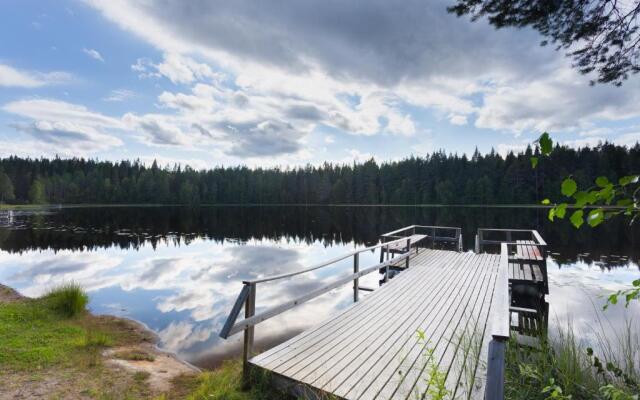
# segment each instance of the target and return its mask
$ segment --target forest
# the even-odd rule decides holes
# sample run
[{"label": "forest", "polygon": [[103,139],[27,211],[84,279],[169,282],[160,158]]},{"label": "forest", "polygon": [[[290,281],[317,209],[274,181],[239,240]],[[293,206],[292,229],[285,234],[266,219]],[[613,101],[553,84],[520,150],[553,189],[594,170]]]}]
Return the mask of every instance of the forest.
[{"label": "forest", "polygon": [[640,144],[630,147],[604,143],[596,147],[574,148],[557,146],[549,157],[541,157],[537,168],[531,168],[531,157],[537,155],[538,149],[529,147],[524,151],[503,156],[494,151],[482,155],[477,151],[470,157],[440,151],[420,157],[413,156],[402,160],[378,163],[373,159],[360,163],[338,165],[328,162],[322,165],[291,168],[251,168],[243,166],[221,166],[206,170],[195,170],[187,166],[159,167],[155,161],[150,167],[139,161],[112,162],[78,158],[69,159],[23,158],[13,156],[0,159],[0,203],[19,204],[337,204],[538,204],[545,198],[560,200],[560,181],[571,174],[581,187],[590,187],[597,176],[605,175],[611,180],[640,171]]}]

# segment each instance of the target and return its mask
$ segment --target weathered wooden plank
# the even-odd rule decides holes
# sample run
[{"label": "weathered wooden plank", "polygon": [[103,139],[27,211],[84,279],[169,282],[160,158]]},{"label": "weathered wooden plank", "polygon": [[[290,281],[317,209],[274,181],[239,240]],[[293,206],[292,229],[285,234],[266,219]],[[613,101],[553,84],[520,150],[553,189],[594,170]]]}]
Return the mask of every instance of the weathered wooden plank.
[{"label": "weathered wooden plank", "polygon": [[[438,327],[427,343],[418,343],[413,352],[407,359],[413,358],[412,364],[399,382],[390,382],[378,393],[378,398],[387,399],[399,394],[403,399],[414,395],[420,397],[429,389],[423,377],[428,363],[447,374],[454,359],[460,339],[459,335],[464,331],[464,323],[471,319],[477,311],[478,300],[484,295],[493,271],[489,268],[490,254],[475,258],[472,284],[465,287],[466,291],[456,299],[455,308],[447,314],[447,320],[446,324],[439,323]],[[454,382],[448,389],[453,389],[458,383]],[[432,351],[431,360],[427,360],[429,351]]]},{"label": "weathered wooden plank", "polygon": [[365,350],[357,354],[355,359],[337,366],[342,368],[333,374],[343,376],[341,384],[332,392],[341,396],[348,394],[355,384],[362,382],[362,378],[377,377],[379,372],[371,370],[372,366],[380,366],[388,365],[387,358],[392,362],[397,349],[401,349],[404,343],[415,338],[417,330],[423,326],[426,318],[436,310],[441,309],[447,302],[448,296],[455,296],[455,290],[448,291],[449,287],[446,282],[456,282],[460,287],[469,275],[464,273],[464,268],[456,268],[456,262],[462,265],[473,256],[466,256],[454,258],[455,261],[445,261],[437,267],[448,272],[444,278],[436,282],[430,279],[428,274],[421,273],[421,277],[430,282],[430,293],[423,298],[415,307],[406,311],[405,315],[401,317],[402,323],[398,324],[393,323],[382,329],[374,342],[369,344]]},{"label": "weathered wooden plank", "polygon": [[478,312],[478,317],[475,321],[475,325],[473,329],[465,332],[462,339],[464,354],[456,360],[454,360],[450,363],[451,367],[447,377],[447,387],[454,387],[451,398],[461,398],[468,399],[474,394],[481,394],[483,386],[475,383],[475,378],[478,367],[485,360],[479,358],[483,347],[486,347],[484,340],[489,318],[491,305],[493,298],[499,263],[499,258],[493,254],[489,263],[492,273],[488,285],[484,286],[485,290],[485,296]]},{"label": "weathered wooden plank", "polygon": [[[333,335],[331,342],[322,343],[328,350],[322,352],[315,358],[305,360],[305,364],[298,368],[286,370],[287,375],[303,380],[320,368],[326,371],[336,370],[334,364],[348,355],[353,348],[366,341],[373,340],[373,343],[367,343],[371,349],[375,346],[375,336],[381,334],[387,326],[399,328],[398,319],[411,314],[414,309],[418,309],[420,302],[418,301],[428,287],[429,282],[425,279],[420,282],[412,280],[414,285],[408,290],[402,290],[402,292],[395,291],[395,299],[384,308],[377,309],[370,311],[375,317],[368,320],[363,324],[340,335]],[[418,266],[421,271],[411,270],[404,273],[407,279],[419,274],[423,270]],[[440,281],[440,276],[433,276]],[[314,383],[316,379],[312,379],[310,383]]]},{"label": "weathered wooden plank", "polygon": [[[412,369],[426,349],[417,341],[416,329],[424,329],[434,345],[435,353],[442,368],[447,371],[447,383],[455,393],[459,384],[471,387],[474,381],[484,383],[484,371],[477,359],[488,351],[487,331],[493,330],[489,315],[495,299],[501,295],[494,289],[499,280],[507,282],[517,266],[494,255],[480,255],[447,251],[427,250],[412,257],[410,268],[345,311],[314,328],[251,360],[252,364],[268,369],[282,377],[350,399],[390,398],[405,398],[415,387],[419,393],[427,389],[420,381],[426,372],[424,368]],[[479,352],[464,346],[463,339],[469,331],[477,331],[481,339]],[[399,369],[407,369],[406,379],[399,381],[394,377]],[[501,279],[497,273],[498,268],[505,273]],[[463,394],[466,399],[470,393],[468,388]]]},{"label": "weathered wooden plank", "polygon": [[[255,357],[252,361],[268,368],[276,368],[285,360],[296,356],[310,345],[315,345],[329,336],[334,335],[351,326],[359,327],[363,320],[369,316],[371,311],[375,311],[389,303],[395,301],[394,287],[390,285],[385,285],[375,291],[375,296],[369,296],[360,302],[358,312],[355,316],[350,309],[356,306],[354,304],[346,310],[338,317],[332,319],[314,329],[309,330],[259,356]],[[415,284],[404,274],[400,274],[394,281],[396,286],[401,290],[407,290]],[[442,251],[434,250],[435,255],[440,255],[446,252]],[[281,352],[287,353],[283,356],[279,356]]]},{"label": "weathered wooden plank", "polygon": [[[451,312],[455,307],[459,299],[464,297],[465,289],[473,290],[473,282],[480,282],[479,276],[474,273],[477,266],[475,262],[477,256],[473,255],[469,258],[465,259],[466,263],[459,268],[465,278],[458,281],[454,275],[452,280],[439,283],[449,289],[448,296],[444,296],[443,302],[433,303],[426,308],[420,325],[411,331],[405,333],[404,341],[397,342],[379,360],[374,367],[367,370],[366,379],[358,383],[354,389],[355,393],[362,392],[363,399],[376,395],[384,385],[388,385],[389,380],[401,378],[399,371],[405,376],[412,368],[413,363],[422,349],[416,334],[417,329],[423,330],[426,340],[435,340],[441,336],[438,332],[443,331],[450,321]],[[454,265],[445,265],[444,268],[452,268]]]}]

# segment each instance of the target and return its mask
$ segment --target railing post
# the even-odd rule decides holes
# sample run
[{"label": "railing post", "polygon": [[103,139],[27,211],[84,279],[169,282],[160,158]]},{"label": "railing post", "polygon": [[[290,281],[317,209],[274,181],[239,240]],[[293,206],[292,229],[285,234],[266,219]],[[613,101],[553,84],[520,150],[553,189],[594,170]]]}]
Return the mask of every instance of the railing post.
[{"label": "railing post", "polygon": [[476,254],[479,254],[480,250],[479,249],[479,237],[477,233],[475,236],[475,243],[474,250]]},{"label": "railing post", "polygon": [[479,238],[478,242],[479,244],[478,249],[478,253],[482,252],[483,250],[483,232],[482,230],[478,230],[478,238]]},{"label": "railing post", "polygon": [[[250,326],[244,329],[243,363],[243,367],[242,388],[247,390],[250,386],[249,361],[253,352],[254,330],[254,326]],[[249,284],[249,293],[246,300],[245,307],[245,319],[254,316],[255,312],[256,288],[256,284]]]},{"label": "railing post", "polygon": [[485,400],[504,400],[504,382],[505,366],[506,338],[494,338],[489,343],[487,367],[487,373],[485,393]]},{"label": "railing post", "polygon": [[407,242],[407,251],[409,254],[409,255],[406,259],[405,264],[405,268],[408,269],[410,265],[410,259],[411,243],[411,239],[408,239]]},{"label": "railing post", "polygon": [[458,250],[459,252],[463,251],[463,240],[461,232],[461,229],[457,229],[456,232],[457,232],[458,240]]},{"label": "railing post", "polygon": [[[355,278],[353,282],[353,291],[354,303],[359,301],[359,279]],[[354,274],[358,273],[359,271],[359,253],[355,253],[357,254],[354,254],[354,261],[353,268]]]},{"label": "railing post", "polygon": [[511,231],[507,231],[506,234],[506,241],[508,242],[512,242],[512,235]]}]

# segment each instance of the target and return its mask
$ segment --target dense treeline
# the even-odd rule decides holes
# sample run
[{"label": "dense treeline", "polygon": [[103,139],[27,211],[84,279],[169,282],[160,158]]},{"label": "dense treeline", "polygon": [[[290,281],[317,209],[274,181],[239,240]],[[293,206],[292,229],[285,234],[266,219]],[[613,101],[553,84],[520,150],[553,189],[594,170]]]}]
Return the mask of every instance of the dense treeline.
[{"label": "dense treeline", "polygon": [[110,162],[79,159],[31,159],[12,157],[0,159],[0,202],[22,203],[134,203],[197,204],[320,204],[337,203],[360,204],[526,204],[537,203],[544,198],[557,198],[561,179],[571,174],[582,186],[591,184],[597,176],[605,175],[612,179],[640,170],[640,143],[631,148],[604,144],[594,148],[573,149],[558,146],[549,157],[542,158],[535,171],[530,164],[531,148],[518,154],[510,153],[504,158],[494,152],[484,155],[477,152],[470,158],[438,152],[422,157],[413,157],[395,162],[377,163],[373,160],[353,165],[336,165],[328,163],[318,167],[311,166],[289,169],[273,168],[221,167],[198,172],[188,167],[159,168],[156,163],[148,167],[137,161]]}]

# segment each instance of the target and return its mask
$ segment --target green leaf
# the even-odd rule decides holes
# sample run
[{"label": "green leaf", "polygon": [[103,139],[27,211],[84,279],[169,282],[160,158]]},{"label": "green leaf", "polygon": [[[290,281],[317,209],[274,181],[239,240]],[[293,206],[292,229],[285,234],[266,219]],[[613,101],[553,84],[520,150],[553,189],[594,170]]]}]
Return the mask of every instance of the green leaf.
[{"label": "green leaf", "polygon": [[530,159],[532,168],[535,169],[537,167],[538,163],[538,157],[531,157]]},{"label": "green leaf", "polygon": [[553,149],[553,142],[550,136],[547,132],[544,132],[538,139],[537,141],[540,145],[540,149],[542,154],[545,155],[549,155]]},{"label": "green leaf", "polygon": [[640,287],[640,279],[636,279],[638,280],[634,280],[632,283],[632,285],[636,287]]},{"label": "green leaf", "polygon": [[584,214],[582,210],[577,210],[571,215],[570,220],[573,225],[577,228],[580,228],[584,222],[583,217]]},{"label": "green leaf", "polygon": [[542,200],[541,204],[545,205],[549,205],[551,203],[549,199],[545,199],[543,200]]},{"label": "green leaf", "polygon": [[608,297],[608,302],[614,305],[617,304],[618,299],[617,294],[617,293],[613,294]]},{"label": "green leaf", "polygon": [[589,212],[587,220],[590,226],[594,227],[598,225],[604,221],[604,210],[600,208],[596,209],[594,209]]},{"label": "green leaf", "polygon": [[568,207],[567,203],[562,203],[555,208],[555,216],[562,219],[565,217],[566,213],[567,205]]},{"label": "green leaf", "polygon": [[556,214],[556,210],[555,207],[553,207],[549,209],[548,214],[548,219],[552,222],[553,222]]},{"label": "green leaf", "polygon": [[561,186],[561,190],[562,194],[568,197],[572,196],[576,191],[577,189],[577,185],[575,181],[571,178],[567,178],[562,182]]},{"label": "green leaf", "polygon": [[580,208],[584,207],[587,203],[588,199],[588,193],[584,191],[580,191],[575,193],[573,197],[574,197],[576,201],[575,206],[579,208]]},{"label": "green leaf", "polygon": [[618,206],[625,207],[633,204],[633,200],[628,198],[624,198],[626,199],[621,199],[616,202],[617,207]]},{"label": "green leaf", "polygon": [[631,176],[626,176],[622,177],[619,179],[619,183],[621,186],[625,186],[633,183],[637,183],[640,179],[640,175],[629,175]]},{"label": "green leaf", "polygon": [[595,181],[597,186],[603,188],[610,184],[610,183],[607,177],[603,176],[599,176]]}]

